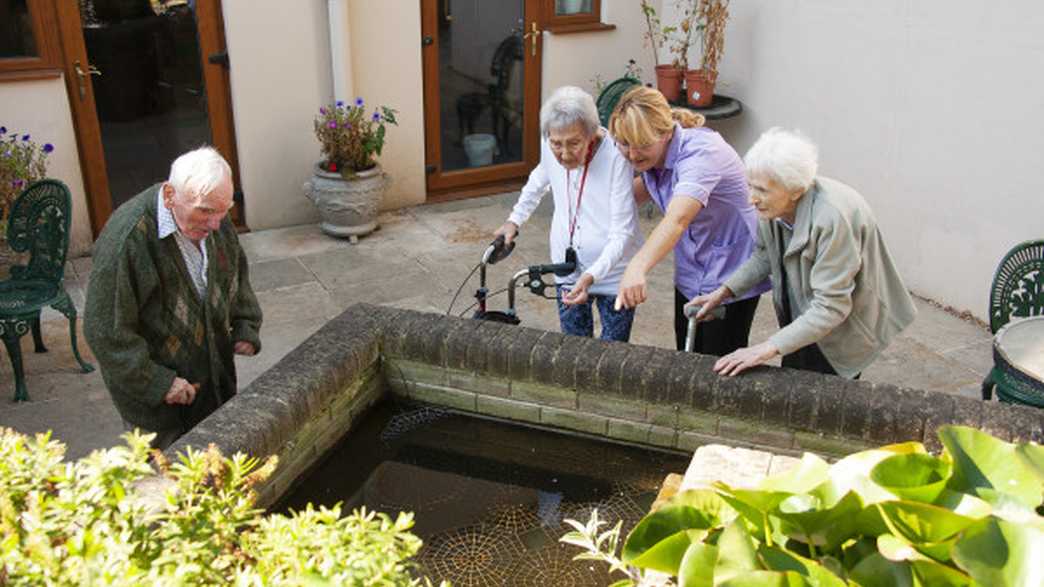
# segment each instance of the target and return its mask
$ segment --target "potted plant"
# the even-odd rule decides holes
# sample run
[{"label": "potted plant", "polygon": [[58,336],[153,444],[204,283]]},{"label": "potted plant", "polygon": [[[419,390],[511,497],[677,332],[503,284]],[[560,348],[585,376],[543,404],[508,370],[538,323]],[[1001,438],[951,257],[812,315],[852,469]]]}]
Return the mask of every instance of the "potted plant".
[{"label": "potted plant", "polygon": [[694,0],[696,7],[696,19],[699,23],[699,30],[701,38],[701,60],[699,69],[688,69],[685,74],[687,99],[689,104],[696,107],[705,107],[711,105],[718,72],[718,64],[723,53],[724,45],[725,29],[728,17],[728,8],[729,0]]},{"label": "potted plant", "polygon": [[20,257],[7,246],[7,223],[13,202],[28,185],[46,177],[46,159],[55,148],[49,143],[38,145],[33,141],[30,134],[20,134],[0,125],[0,279],[5,278],[10,267]]},{"label": "potted plant", "polygon": [[347,237],[356,242],[359,236],[370,233],[377,228],[377,207],[390,180],[374,159],[382,153],[387,125],[396,125],[395,110],[382,106],[367,114],[363,98],[358,98],[350,105],[341,101],[322,107],[314,121],[314,129],[321,146],[322,160],[315,166],[312,179],[304,184],[304,194],[316,204],[321,216],[321,229],[332,236]]},{"label": "potted plant", "polygon": [[657,88],[669,101],[677,101],[681,94],[681,87],[685,69],[680,68],[677,63],[661,64],[659,60],[659,53],[667,39],[676,29],[675,27],[662,27],[660,19],[655,9],[648,0],[641,0],[641,8],[645,17],[647,29],[643,36],[654,55],[654,59]]}]

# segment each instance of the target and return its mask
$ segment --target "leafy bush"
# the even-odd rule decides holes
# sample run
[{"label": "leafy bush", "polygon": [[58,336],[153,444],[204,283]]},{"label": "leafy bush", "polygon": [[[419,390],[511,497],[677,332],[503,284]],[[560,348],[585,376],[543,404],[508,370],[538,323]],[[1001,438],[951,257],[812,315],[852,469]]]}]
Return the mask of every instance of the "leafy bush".
[{"label": "leafy bush", "polygon": [[6,224],[11,205],[16,197],[30,184],[46,177],[46,158],[54,149],[51,144],[37,145],[28,134],[21,134],[13,131],[9,132],[6,127],[0,125],[0,240],[6,237]]},{"label": "leafy bush", "polygon": [[1033,443],[1009,444],[970,427],[944,427],[939,434],[945,448],[940,457],[929,455],[921,443],[904,443],[853,454],[831,465],[808,453],[794,469],[764,480],[755,490],[740,489],[718,482],[710,489],[684,491],[641,520],[627,537],[619,557],[615,551],[619,527],[603,532],[596,513],[587,525],[569,521],[576,530],[561,539],[586,549],[576,558],[604,560],[628,577],[615,585],[630,585],[643,580],[650,570],[671,574],[683,586],[743,587],[748,586],[881,587],[894,585],[927,586],[1020,586],[1044,584],[1044,521],[1041,504],[1044,493],[1044,448]]},{"label": "leafy bush", "polygon": [[[124,436],[127,446],[98,451],[76,462],[63,462],[64,446],[43,434],[31,439],[8,429],[0,429],[0,586],[41,585],[416,585],[420,582],[410,576],[409,558],[418,552],[422,541],[409,532],[413,515],[400,513],[397,519],[363,510],[342,518],[340,507],[308,509],[289,515],[265,515],[253,506],[255,498],[252,488],[276,468],[274,456],[258,468],[259,462],[239,454],[226,459],[213,447],[204,452],[189,451],[175,463],[166,463],[159,453],[152,453],[162,476],[149,464],[149,437],[133,433]],[[142,483],[165,484],[162,499],[149,501],[139,489]]]},{"label": "leafy bush", "polygon": [[346,104],[341,101],[320,108],[320,112],[314,121],[314,129],[321,146],[321,151],[324,158],[320,165],[325,171],[338,172],[346,175],[372,168],[376,163],[374,158],[381,154],[385,142],[386,124],[397,125],[395,110],[387,107],[381,107],[374,110],[371,115],[366,116],[363,98],[357,98],[353,104]]}]

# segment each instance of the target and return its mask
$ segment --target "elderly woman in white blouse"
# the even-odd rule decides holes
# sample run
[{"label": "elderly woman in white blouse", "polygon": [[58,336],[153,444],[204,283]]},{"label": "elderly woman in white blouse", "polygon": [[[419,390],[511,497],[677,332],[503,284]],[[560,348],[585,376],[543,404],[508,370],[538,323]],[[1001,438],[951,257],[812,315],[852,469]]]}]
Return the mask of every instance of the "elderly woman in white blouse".
[{"label": "elderly woman in white blouse", "polygon": [[540,117],[542,138],[540,163],[531,173],[508,219],[495,233],[510,242],[538,205],[549,187],[555,200],[550,235],[550,259],[557,264],[575,253],[578,268],[571,276],[556,277],[560,323],[563,333],[592,337],[593,333],[593,304],[598,306],[602,326],[601,339],[624,341],[629,339],[634,313],[633,309],[615,310],[615,297],[624,268],[642,244],[633,195],[633,172],[630,164],[615,147],[606,130],[601,127],[593,98],[579,88],[567,86],[556,90],[542,107]]}]

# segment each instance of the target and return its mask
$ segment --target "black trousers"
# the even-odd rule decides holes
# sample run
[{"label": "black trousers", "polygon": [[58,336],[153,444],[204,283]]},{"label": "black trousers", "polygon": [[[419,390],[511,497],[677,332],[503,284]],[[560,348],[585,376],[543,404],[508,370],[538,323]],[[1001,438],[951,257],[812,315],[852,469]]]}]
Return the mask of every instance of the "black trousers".
[{"label": "black trousers", "polygon": [[[720,320],[711,320],[698,324],[695,332],[694,351],[698,353],[722,356],[749,345],[749,334],[760,297],[754,297],[749,299],[727,304],[725,318]],[[685,350],[688,320],[684,315],[684,306],[689,300],[676,287],[675,292],[675,330],[677,350]]]}]

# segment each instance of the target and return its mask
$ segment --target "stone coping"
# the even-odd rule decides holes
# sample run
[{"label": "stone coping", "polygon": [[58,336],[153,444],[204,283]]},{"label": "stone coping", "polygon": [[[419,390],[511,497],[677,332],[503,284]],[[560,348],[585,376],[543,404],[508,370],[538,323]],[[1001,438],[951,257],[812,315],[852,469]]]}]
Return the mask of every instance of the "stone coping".
[{"label": "stone coping", "polygon": [[721,378],[712,372],[713,357],[638,345],[603,341],[522,327],[357,303],[329,322],[166,451],[170,457],[190,446],[201,448],[213,443],[227,455],[242,451],[258,458],[277,453],[282,461],[260,504],[269,505],[345,434],[354,419],[388,390],[461,410],[648,444],[689,450],[724,439],[731,443],[796,455],[805,450],[838,457],[871,446],[917,440],[936,451],[939,447],[935,431],[945,424],[962,424],[982,429],[1004,440],[1044,440],[1044,410],[975,400],[947,394],[858,381],[775,367],[761,367],[734,378]]}]

